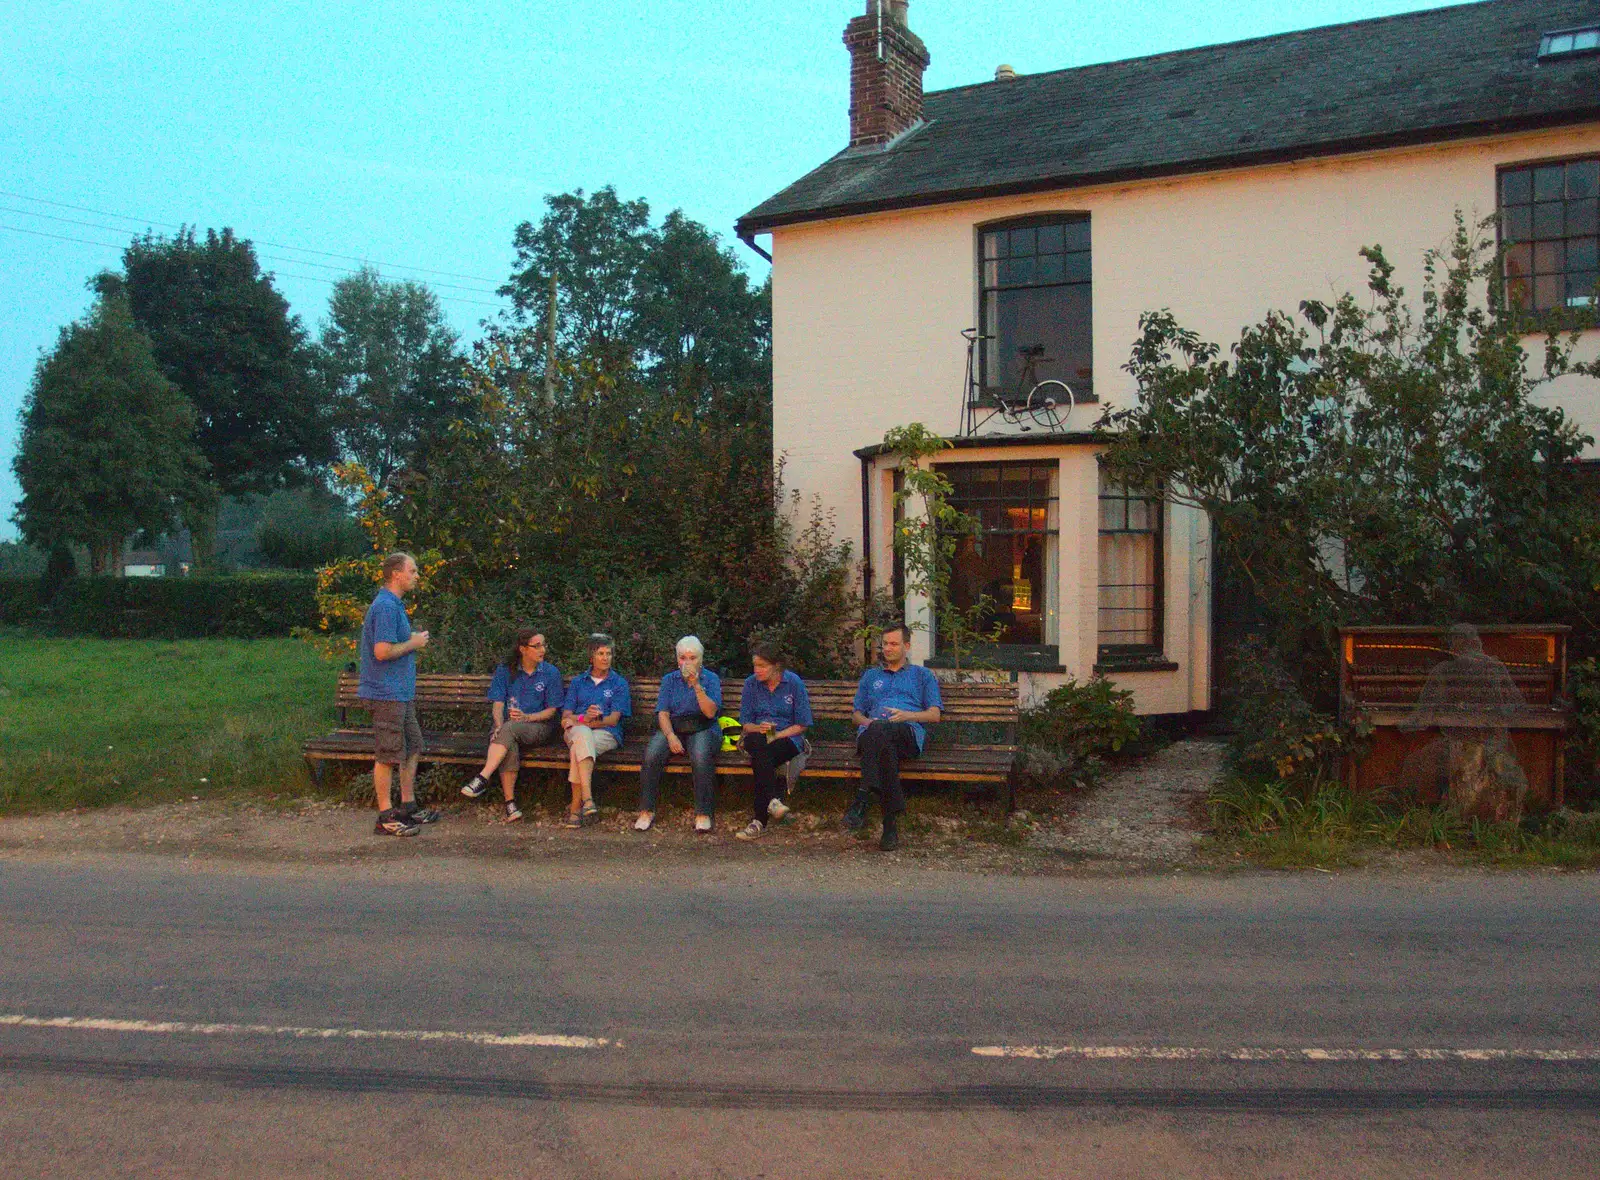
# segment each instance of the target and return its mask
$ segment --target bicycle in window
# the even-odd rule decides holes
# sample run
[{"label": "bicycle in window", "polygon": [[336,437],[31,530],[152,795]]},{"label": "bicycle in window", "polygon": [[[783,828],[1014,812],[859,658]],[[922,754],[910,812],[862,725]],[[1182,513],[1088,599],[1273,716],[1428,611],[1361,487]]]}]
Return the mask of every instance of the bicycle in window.
[{"label": "bicycle in window", "polygon": [[1017,350],[1024,361],[1013,389],[994,393],[992,402],[978,400],[977,350],[980,342],[996,338],[969,327],[961,332],[968,343],[966,381],[963,392],[961,434],[972,436],[997,415],[1024,433],[1039,427],[1049,434],[1065,432],[1065,420],[1075,405],[1074,392],[1066,382],[1052,378],[1038,379],[1038,366],[1049,361],[1043,343],[1026,346]]}]

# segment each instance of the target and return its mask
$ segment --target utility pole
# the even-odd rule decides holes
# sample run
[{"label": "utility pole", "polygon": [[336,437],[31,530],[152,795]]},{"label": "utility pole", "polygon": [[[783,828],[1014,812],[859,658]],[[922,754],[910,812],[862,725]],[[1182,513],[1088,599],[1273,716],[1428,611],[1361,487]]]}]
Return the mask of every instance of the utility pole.
[{"label": "utility pole", "polygon": [[543,401],[546,408],[553,408],[555,399],[556,369],[556,338],[558,283],[556,275],[552,273],[549,280],[549,291],[546,322],[546,361],[543,394]]}]

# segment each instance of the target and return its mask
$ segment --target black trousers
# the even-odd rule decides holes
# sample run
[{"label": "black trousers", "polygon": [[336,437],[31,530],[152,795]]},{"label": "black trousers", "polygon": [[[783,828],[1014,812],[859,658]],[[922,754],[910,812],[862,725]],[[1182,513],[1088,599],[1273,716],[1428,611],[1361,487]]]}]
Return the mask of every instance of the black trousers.
[{"label": "black trousers", "polygon": [[744,750],[751,759],[753,786],[753,816],[765,825],[769,820],[768,809],[772,800],[783,794],[777,783],[776,768],[787,763],[800,752],[800,744],[790,737],[769,741],[765,733],[746,733],[743,739]]},{"label": "black trousers", "polygon": [[906,810],[905,799],[900,777],[900,762],[905,759],[913,759],[921,755],[911,723],[874,720],[858,735],[857,750],[861,765],[861,788],[879,797],[884,816],[897,815]]}]

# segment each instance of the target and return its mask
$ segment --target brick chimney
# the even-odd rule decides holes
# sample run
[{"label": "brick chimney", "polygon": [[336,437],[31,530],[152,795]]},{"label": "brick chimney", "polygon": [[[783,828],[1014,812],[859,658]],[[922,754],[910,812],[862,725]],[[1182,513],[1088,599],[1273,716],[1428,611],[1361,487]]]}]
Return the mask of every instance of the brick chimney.
[{"label": "brick chimney", "polygon": [[850,147],[884,145],[923,120],[923,74],[931,59],[924,44],[907,26],[908,0],[866,0],[866,14],[848,22],[843,40],[851,55]]}]

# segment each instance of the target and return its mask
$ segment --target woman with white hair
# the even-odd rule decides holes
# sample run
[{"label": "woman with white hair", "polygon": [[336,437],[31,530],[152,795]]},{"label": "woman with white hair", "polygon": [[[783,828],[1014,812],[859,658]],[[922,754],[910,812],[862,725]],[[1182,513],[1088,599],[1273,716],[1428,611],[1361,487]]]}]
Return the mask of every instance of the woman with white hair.
[{"label": "woman with white hair", "polygon": [[715,805],[716,757],[723,739],[716,718],[723,701],[719,676],[703,666],[705,648],[698,638],[690,634],[676,643],[677,669],[663,677],[656,709],[658,732],[653,734],[642,759],[640,813],[634,826],[637,831],[649,831],[654,821],[662,776],[670,756],[687,754],[692,765],[696,814],[693,830],[703,833],[712,831]]}]

